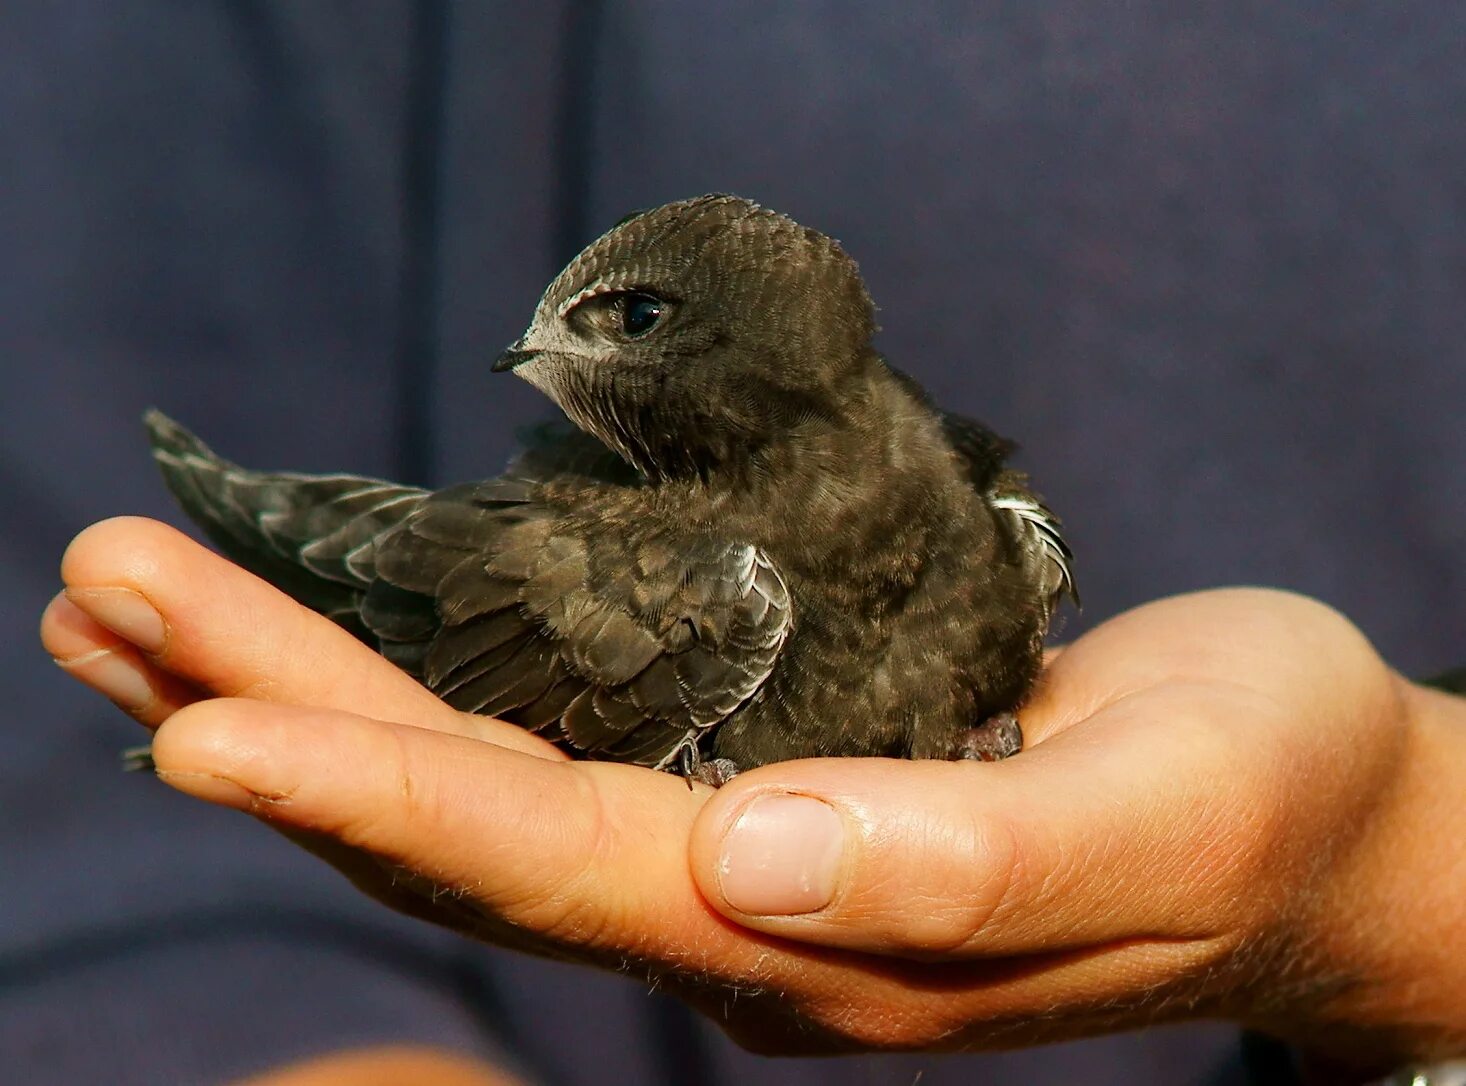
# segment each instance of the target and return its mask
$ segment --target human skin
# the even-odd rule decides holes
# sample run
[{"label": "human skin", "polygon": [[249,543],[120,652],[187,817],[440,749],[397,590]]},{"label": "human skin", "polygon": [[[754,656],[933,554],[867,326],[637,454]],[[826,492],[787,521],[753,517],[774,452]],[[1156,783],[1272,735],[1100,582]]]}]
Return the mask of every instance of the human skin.
[{"label": "human skin", "polygon": [[523,1082],[476,1059],[423,1047],[404,1047],[367,1048],[328,1054],[269,1071],[241,1082],[236,1086],[524,1086]]},{"label": "human skin", "polygon": [[1189,1018],[1225,1018],[1293,1041],[1349,1075],[1466,1049],[1466,750],[1466,701],[1414,686],[1391,670],[1350,622],[1317,602],[1285,593],[1237,588],[1161,600],[1109,620],[1058,654],[1022,715],[1028,749],[1000,764],[831,759],[773,764],[744,773],[717,791],[637,767],[575,760],[509,724],[455,712],[334,625],[166,526],[124,517],[88,528],[68,548],[61,571],[66,590],[46,611],[41,637],[63,668],[153,729],[158,776],[184,793],[245,811],[314,851],[384,903],[497,944],[641,973],[699,1006],[750,1049],[780,1053],[1011,1047]]}]

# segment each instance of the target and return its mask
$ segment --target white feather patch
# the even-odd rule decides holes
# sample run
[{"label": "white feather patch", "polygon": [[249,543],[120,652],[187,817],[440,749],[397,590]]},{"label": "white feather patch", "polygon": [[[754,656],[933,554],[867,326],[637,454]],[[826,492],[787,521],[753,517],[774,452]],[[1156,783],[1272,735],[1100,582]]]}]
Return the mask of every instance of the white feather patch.
[{"label": "white feather patch", "polygon": [[1072,552],[1065,542],[1051,513],[1035,501],[1027,497],[997,495],[990,499],[991,508],[1004,510],[1014,515],[1021,528],[1042,547],[1047,556],[1058,568],[1061,579],[1059,593],[1067,592],[1070,596],[1076,596],[1072,572]]}]

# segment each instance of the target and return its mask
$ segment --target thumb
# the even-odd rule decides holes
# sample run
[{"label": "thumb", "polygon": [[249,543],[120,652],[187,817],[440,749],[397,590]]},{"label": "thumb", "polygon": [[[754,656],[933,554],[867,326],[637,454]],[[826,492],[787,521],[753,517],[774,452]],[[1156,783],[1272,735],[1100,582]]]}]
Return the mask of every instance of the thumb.
[{"label": "thumb", "polygon": [[1006,762],[907,762],[871,759],[834,759],[774,764],[737,777],[704,806],[693,827],[690,863],[699,889],[716,910],[748,928],[808,943],[906,957],[968,958],[1040,952],[1138,939],[1214,940],[1236,929],[1244,910],[1265,899],[1271,843],[1286,829],[1265,799],[1287,761],[1259,737],[1278,730],[1256,704],[1238,705],[1224,687],[1199,691],[1192,685],[1155,688],[1114,702],[1084,723]]}]

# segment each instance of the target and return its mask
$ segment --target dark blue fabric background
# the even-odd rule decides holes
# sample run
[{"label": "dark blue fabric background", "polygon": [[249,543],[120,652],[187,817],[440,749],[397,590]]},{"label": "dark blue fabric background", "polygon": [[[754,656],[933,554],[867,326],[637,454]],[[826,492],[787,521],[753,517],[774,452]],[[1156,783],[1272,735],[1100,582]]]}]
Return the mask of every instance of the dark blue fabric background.
[{"label": "dark blue fabric background", "polygon": [[714,189],[747,194],[839,237],[861,263],[882,313],[881,347],[943,402],[1022,440],[1025,464],[1068,525],[1088,608],[1069,633],[1157,594],[1239,581],[1294,587],[1342,608],[1405,670],[1428,670],[1466,659],[1466,427],[1466,9],[1451,0],[1359,5],[1066,0],[891,4],[540,3],[9,4],[0,31],[0,356],[10,393],[0,400],[0,597],[6,601],[0,667],[8,696],[0,808],[0,1059],[6,1082],[212,1082],[341,1045],[413,1039],[487,1052],[506,1044],[550,1081],[841,1083],[977,1082],[1216,1083],[1236,1081],[1232,1034],[1202,1026],[1005,1056],[771,1063],[741,1053],[636,983],[485,951],[382,913],[325,869],[249,822],[116,772],[135,727],[49,669],[32,632],[67,538],[94,518],[130,511],[176,519],[146,457],[137,415],[157,403],[242,463],[444,482],[493,473],[543,401],[486,364],[525,325],[540,289],[565,258],[627,210]]}]

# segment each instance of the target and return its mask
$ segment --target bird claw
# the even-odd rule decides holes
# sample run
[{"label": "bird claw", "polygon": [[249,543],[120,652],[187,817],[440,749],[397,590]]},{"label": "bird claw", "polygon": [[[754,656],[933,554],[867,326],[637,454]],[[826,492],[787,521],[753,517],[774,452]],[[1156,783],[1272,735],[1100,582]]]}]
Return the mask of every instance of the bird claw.
[{"label": "bird claw", "polygon": [[703,760],[695,735],[689,734],[662,765],[667,766],[674,763],[690,789],[695,779],[716,788],[720,787],[739,772],[738,766],[729,759],[719,758]]},{"label": "bird claw", "polygon": [[701,757],[696,742],[684,740],[675,753],[679,772],[686,782],[690,791],[692,788],[692,782],[701,767]]},{"label": "bird claw", "polygon": [[705,761],[695,739],[688,736],[677,749],[673,756],[677,763],[677,770],[692,789],[692,781],[698,780],[715,788],[721,788],[737,775],[737,767],[728,758],[711,758]]},{"label": "bird claw", "polygon": [[960,760],[995,761],[1004,759],[1021,751],[1023,746],[1023,734],[1016,716],[1010,712],[1003,712],[988,718],[984,723],[969,730],[959,742],[955,757]]}]

